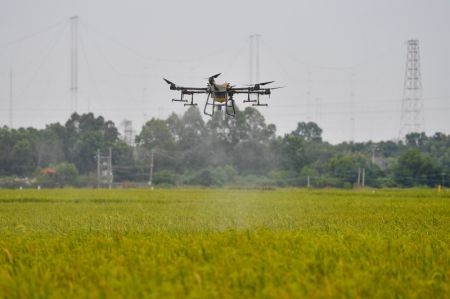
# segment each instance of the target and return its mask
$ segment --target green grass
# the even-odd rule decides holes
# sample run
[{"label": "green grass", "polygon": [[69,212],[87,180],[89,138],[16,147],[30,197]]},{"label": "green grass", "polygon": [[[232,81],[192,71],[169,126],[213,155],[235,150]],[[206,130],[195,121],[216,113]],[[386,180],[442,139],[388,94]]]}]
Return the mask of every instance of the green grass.
[{"label": "green grass", "polygon": [[337,297],[364,298],[450,298],[450,193],[438,193],[434,190],[380,190],[374,191],[310,190],[285,189],[270,191],[232,190],[87,190],[65,189],[64,190],[16,191],[0,190],[0,297],[9,298],[114,297],[157,298],[172,297],[209,298],[213,297],[310,298]]}]

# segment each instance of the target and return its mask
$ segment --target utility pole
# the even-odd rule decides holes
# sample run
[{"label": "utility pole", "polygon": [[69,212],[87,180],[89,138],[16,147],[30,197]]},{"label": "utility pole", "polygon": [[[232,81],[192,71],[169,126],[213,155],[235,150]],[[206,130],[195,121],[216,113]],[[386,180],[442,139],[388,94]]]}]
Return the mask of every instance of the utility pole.
[{"label": "utility pole", "polygon": [[109,150],[108,167],[108,186],[110,190],[112,187],[113,179],[112,162],[112,150],[110,146]]},{"label": "utility pole", "polygon": [[150,170],[149,178],[149,182],[148,184],[152,187],[153,187],[152,184],[153,183],[152,180],[153,175],[154,159],[154,149],[152,149],[151,152]]},{"label": "utility pole", "polygon": [[374,144],[371,148],[371,162],[374,166],[375,162],[375,153],[376,147]]},{"label": "utility pole", "polygon": [[365,187],[365,168],[362,168],[362,187]]},{"label": "utility pole", "polygon": [[9,128],[12,129],[13,125],[13,74],[12,65],[10,68],[10,89],[9,106]]},{"label": "utility pole", "polygon": [[404,139],[407,134],[413,132],[419,133],[423,131],[424,123],[424,117],[422,93],[421,71],[419,47],[419,40],[407,40],[407,57],[404,82],[404,86],[401,112],[401,116],[399,136],[399,140]]},{"label": "utility pole", "polygon": [[358,168],[358,173],[357,182],[357,186],[360,186],[361,180],[361,168]]},{"label": "utility pole", "polygon": [[310,177],[308,174],[307,179],[307,187],[309,190],[310,186]]},{"label": "utility pole", "polygon": [[70,88],[71,96],[71,101],[70,105],[71,113],[77,112],[78,100],[78,20],[79,20],[78,16],[73,16],[70,18],[71,36],[71,45],[70,49],[71,63]]},{"label": "utility pole", "polygon": [[100,165],[101,161],[100,163],[100,149],[98,149],[97,152],[97,189],[101,188],[100,187],[100,178],[101,174]]}]

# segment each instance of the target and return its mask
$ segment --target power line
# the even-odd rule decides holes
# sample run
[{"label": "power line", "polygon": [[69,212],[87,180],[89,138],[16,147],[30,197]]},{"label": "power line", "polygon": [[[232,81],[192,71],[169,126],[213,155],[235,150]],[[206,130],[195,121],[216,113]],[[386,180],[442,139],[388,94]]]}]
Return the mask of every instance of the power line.
[{"label": "power line", "polygon": [[[364,104],[367,104],[367,102],[374,103],[391,103],[397,101],[400,103],[402,100],[402,98],[398,98],[372,99],[364,97],[365,101]],[[332,104],[341,105],[349,103],[351,103],[351,101],[346,100],[334,99],[328,98],[328,100],[322,101],[322,104],[328,104],[326,105]],[[293,104],[289,104],[277,105],[276,103],[272,104],[272,107],[299,107],[303,106],[307,107],[307,103],[301,103],[300,102]],[[450,100],[450,97],[425,97],[427,98],[423,98],[423,99],[428,101],[445,100]]]},{"label": "power line", "polygon": [[[90,44],[94,46],[95,52],[97,52],[96,56],[100,56],[110,70],[114,73],[119,77],[129,77],[129,74],[122,73],[116,65],[111,62],[115,59],[111,59],[108,52],[103,50],[99,44],[97,39],[92,39]],[[120,85],[126,89],[127,94],[131,95],[135,95],[135,94],[128,84],[126,81],[123,85]],[[87,63],[87,52],[85,48],[84,42],[82,38],[83,35],[80,34],[80,39],[82,47],[82,51],[84,51],[85,58]],[[83,33],[85,37],[87,32],[88,27],[84,26],[85,22],[80,22],[82,30],[82,34]],[[88,71],[92,73],[90,70],[90,66],[88,66]],[[98,86],[95,84],[94,82],[95,86]],[[101,109],[104,110],[104,108]]]},{"label": "power line", "polygon": [[41,34],[51,30],[67,22],[66,20],[61,20],[63,21],[60,21],[51,25],[47,26],[40,30],[30,34],[25,35],[17,39],[4,43],[0,43],[0,47],[8,47],[15,44],[22,42],[26,40],[31,39]]},{"label": "power line", "polygon": [[242,52],[244,50],[246,43],[243,42],[245,41],[242,41],[240,47],[239,47],[237,52],[232,56],[232,58],[228,64],[227,62],[227,66],[229,66],[225,69],[224,73],[227,73],[234,67],[235,63]]},{"label": "power line", "polygon": [[150,60],[156,62],[184,63],[193,62],[205,59],[223,52],[226,51],[235,46],[235,42],[230,42],[230,46],[221,47],[215,50],[197,57],[188,59],[170,59],[152,56],[143,54],[139,51],[131,47],[125,42],[121,41],[107,33],[104,32],[95,27],[90,25],[83,21],[81,26],[89,27],[90,31],[95,33],[104,39],[112,43],[121,48],[126,50],[134,56],[144,62],[148,62]]},{"label": "power line", "polygon": [[[393,112],[402,112],[398,109],[383,109],[381,110],[354,110],[355,113],[372,114],[379,114]],[[64,111],[64,108],[18,108],[14,111]],[[125,106],[127,107],[111,108],[102,108],[103,111],[114,111],[118,112],[123,111],[134,111],[136,107]],[[351,110],[341,110],[337,111],[320,112],[321,114],[332,115],[341,115],[349,112]],[[436,107],[432,108],[424,108],[423,111],[446,111],[450,110],[450,107]],[[273,108],[298,107],[294,105],[282,105],[278,106],[276,105],[272,105],[271,108]],[[282,115],[307,115],[307,112],[300,113],[295,111],[291,111],[291,112],[287,114]],[[173,107],[162,107],[161,105],[160,109],[171,111]],[[0,111],[5,111],[5,109],[0,109]],[[139,111],[135,113],[140,113]],[[272,115],[275,114],[271,112]],[[281,115],[280,113],[276,115]],[[297,106],[301,107],[302,105]]]},{"label": "power line", "polygon": [[[79,39],[84,60],[85,60],[86,66],[88,72],[88,76],[90,79],[88,80],[91,85],[93,85],[96,92],[99,93],[97,86],[96,79],[90,65],[85,47],[84,40],[83,42],[82,34],[80,34],[79,37]],[[90,112],[91,108],[90,98],[88,95],[88,112]]]},{"label": "power line", "polygon": [[[283,58],[284,57],[288,58],[306,67],[309,67],[315,69],[322,69],[340,71],[351,71],[355,68],[352,66],[339,66],[321,65],[312,63],[298,59],[296,56],[289,52],[287,48],[286,47],[281,50],[284,52]],[[271,43],[264,39],[264,43],[269,46],[272,50],[279,47],[277,47],[273,46],[272,43]]]},{"label": "power line", "polygon": [[31,78],[27,85],[20,91],[19,96],[22,96],[25,92],[31,85],[34,81],[42,68],[47,61],[50,56],[53,52],[56,47],[56,46],[61,39],[67,27],[67,23],[66,22],[66,26],[63,27],[59,36],[57,36],[53,43],[51,45],[48,51],[44,56],[38,66],[36,70],[31,77]]}]

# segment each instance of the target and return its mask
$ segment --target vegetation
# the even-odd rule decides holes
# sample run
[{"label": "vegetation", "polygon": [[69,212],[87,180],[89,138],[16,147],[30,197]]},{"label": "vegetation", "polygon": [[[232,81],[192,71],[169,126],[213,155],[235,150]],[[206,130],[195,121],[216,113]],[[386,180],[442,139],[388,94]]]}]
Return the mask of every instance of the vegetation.
[{"label": "vegetation", "polygon": [[[123,141],[114,123],[94,114],[73,115],[65,124],[51,124],[41,130],[30,128],[11,129],[6,127],[0,128],[0,187],[14,187],[24,186],[24,182],[15,178],[29,178],[26,185],[57,186],[91,186],[96,184],[95,178],[97,169],[96,154],[98,148],[104,154],[112,147],[114,181],[125,183],[148,182],[151,152],[155,152],[154,183],[167,186],[179,185],[220,186],[226,185],[305,186],[309,176],[311,185],[317,187],[352,187],[357,181],[358,169],[365,169],[365,184],[374,187],[402,187],[450,185],[450,136],[439,132],[430,137],[422,133],[410,133],[403,142],[387,142],[344,143],[332,145],[322,140],[322,129],[312,122],[299,122],[293,131],[283,136],[277,136],[275,125],[266,123],[264,118],[257,110],[250,107],[238,112],[235,118],[224,117],[223,113],[216,113],[214,117],[205,122],[198,109],[194,107],[189,109],[182,115],[171,114],[167,119],[152,119],[143,126],[132,145]],[[56,169],[56,174],[44,170],[49,168]]]},{"label": "vegetation", "polygon": [[448,298],[450,294],[450,236],[448,232],[450,221],[450,193],[428,190],[389,190],[363,191],[282,189],[273,191],[195,189],[183,190],[117,190],[55,189],[51,190],[0,190],[0,298],[78,298],[83,297],[188,298],[299,298],[347,297],[362,298]]}]

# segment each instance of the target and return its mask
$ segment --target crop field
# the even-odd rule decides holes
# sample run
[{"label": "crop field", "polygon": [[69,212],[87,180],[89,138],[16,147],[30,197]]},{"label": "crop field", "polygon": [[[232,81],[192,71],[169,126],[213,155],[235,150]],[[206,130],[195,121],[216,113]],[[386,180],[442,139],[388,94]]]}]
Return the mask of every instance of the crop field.
[{"label": "crop field", "polygon": [[139,298],[299,298],[347,297],[352,298],[450,298],[450,193],[433,190],[313,190],[291,189],[270,190],[196,189],[164,190],[91,190],[62,189],[56,190],[0,190],[0,298],[107,298],[116,297]]}]

